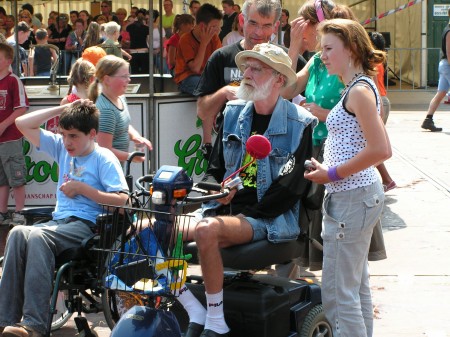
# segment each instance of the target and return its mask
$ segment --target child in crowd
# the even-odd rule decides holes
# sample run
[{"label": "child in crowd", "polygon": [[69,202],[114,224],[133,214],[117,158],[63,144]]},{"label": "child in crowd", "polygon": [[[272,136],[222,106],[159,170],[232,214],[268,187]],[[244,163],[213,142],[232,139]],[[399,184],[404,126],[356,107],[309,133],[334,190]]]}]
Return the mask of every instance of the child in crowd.
[{"label": "child in crowd", "polygon": [[[14,55],[14,50],[9,44],[0,44],[0,93],[2,105],[0,103],[0,224],[8,225],[21,225],[25,224],[25,217],[19,212],[24,208],[25,196],[26,172],[25,158],[23,152],[23,136],[14,123],[17,117],[24,115],[29,106],[28,101],[24,87],[19,77],[13,74],[10,70]],[[15,210],[11,217],[8,214],[8,199],[11,187],[12,188],[15,206]]]},{"label": "child in crowd", "polygon": [[[107,55],[100,60],[96,66],[96,80],[89,86],[89,97],[96,105],[100,112],[100,121],[99,132],[97,136],[98,144],[111,150],[121,162],[125,162],[129,155],[129,144],[130,140],[137,144],[142,144],[150,150],[152,150],[152,145],[150,141],[141,136],[137,130],[131,124],[131,119],[125,95],[128,83],[130,82],[129,64],[124,60],[113,55]],[[135,161],[144,162],[144,157],[135,157]],[[101,92],[99,89],[99,84],[101,84]]]},{"label": "child in crowd", "polygon": [[30,76],[50,76],[51,69],[52,65],[56,61],[58,57],[56,51],[57,50],[56,46],[50,45],[48,43],[48,35],[47,30],[42,28],[37,30],[35,35],[37,44],[32,48],[30,50],[28,58]]},{"label": "child in crowd", "polygon": [[196,16],[196,25],[191,33],[185,34],[180,38],[179,44],[177,49],[176,58],[175,75],[174,79],[177,84],[180,91],[192,95],[200,79],[200,76],[205,66],[208,59],[215,50],[220,48],[222,45],[218,35],[220,31],[221,21],[223,16],[220,10],[211,4],[204,4],[199,9]]},{"label": "child in crowd", "polygon": [[[39,110],[17,118],[16,123],[18,128],[37,149],[46,153],[56,160],[59,168],[56,205],[50,221],[29,226],[18,226],[10,230],[6,244],[2,278],[0,284],[0,335],[14,337],[24,336],[43,337],[47,332],[47,323],[50,307],[49,296],[52,290],[55,265],[55,256],[60,252],[77,247],[96,230],[96,218],[102,211],[101,203],[122,207],[128,199],[128,189],[122,169],[116,157],[108,150],[97,145],[95,141],[99,123],[99,112],[90,100],[79,100],[69,104]],[[59,116],[59,133],[55,134],[40,127],[45,121]]]},{"label": "child in crowd", "polygon": [[174,71],[176,63],[176,53],[179,42],[181,36],[187,33],[191,32],[195,25],[195,19],[192,15],[188,14],[179,14],[181,15],[176,15],[174,20],[173,29],[174,34],[168,39],[166,43],[167,59],[167,64],[170,72],[173,77],[174,75]]},{"label": "child in crowd", "polygon": [[62,99],[60,105],[62,105],[76,101],[78,99],[88,99],[88,88],[89,86],[95,78],[95,66],[90,62],[82,58],[81,58],[76,61],[72,67],[69,75],[67,79],[69,86],[69,91],[67,96]]},{"label": "child in crowd", "polygon": [[100,46],[105,50],[108,55],[114,55],[118,57],[124,58],[131,61],[131,55],[122,49],[118,41],[120,34],[120,25],[113,21],[104,24],[104,30],[106,39]]}]

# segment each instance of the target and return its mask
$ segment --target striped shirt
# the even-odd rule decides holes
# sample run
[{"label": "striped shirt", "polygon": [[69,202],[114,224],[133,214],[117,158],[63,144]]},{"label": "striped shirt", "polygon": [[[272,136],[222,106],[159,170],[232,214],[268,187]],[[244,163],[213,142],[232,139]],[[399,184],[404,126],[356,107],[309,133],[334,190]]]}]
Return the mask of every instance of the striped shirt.
[{"label": "striped shirt", "polygon": [[128,131],[131,119],[125,97],[123,96],[119,97],[121,100],[124,108],[122,109],[117,108],[105,95],[101,94],[95,103],[100,112],[99,127],[99,132],[107,133],[113,135],[112,147],[122,151],[128,151],[129,145],[129,136]]}]

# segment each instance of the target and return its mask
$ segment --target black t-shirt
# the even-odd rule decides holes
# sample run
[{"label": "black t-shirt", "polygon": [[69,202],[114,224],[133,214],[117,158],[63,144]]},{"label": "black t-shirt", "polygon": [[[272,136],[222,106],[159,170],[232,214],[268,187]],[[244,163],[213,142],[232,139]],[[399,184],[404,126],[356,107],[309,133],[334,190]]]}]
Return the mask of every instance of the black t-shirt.
[{"label": "black t-shirt", "polygon": [[130,49],[147,48],[148,48],[147,41],[147,37],[149,34],[149,27],[146,25],[139,23],[134,23],[132,24],[127,26],[126,30],[129,32],[130,36]]},{"label": "black t-shirt", "polygon": [[446,41],[446,37],[447,35],[450,31],[450,23],[443,32],[442,37],[442,47],[443,57],[441,58],[445,59],[447,58]]},{"label": "black t-shirt", "polygon": [[235,11],[233,14],[229,15],[224,15],[222,20],[223,22],[219,36],[220,40],[222,41],[225,36],[232,31],[232,26],[237,14]]},{"label": "black t-shirt", "polygon": [[[72,30],[72,26],[68,26],[64,28],[60,31],[54,26],[56,25],[52,25],[47,29],[50,30],[49,38],[54,39],[63,38],[67,38]],[[64,42],[51,43],[57,46],[60,50],[64,50],[65,48],[65,42],[66,44],[65,40]]]},{"label": "black t-shirt", "polygon": [[[251,164],[239,174],[244,188],[238,191],[233,198],[231,204],[231,211],[233,215],[241,213],[243,209],[249,205],[258,204],[256,187],[257,177],[257,161]],[[251,131],[251,135],[257,134],[262,135],[267,129],[272,115],[261,115],[254,112],[253,117]],[[247,152],[243,161],[242,166],[246,165],[252,158]]]}]

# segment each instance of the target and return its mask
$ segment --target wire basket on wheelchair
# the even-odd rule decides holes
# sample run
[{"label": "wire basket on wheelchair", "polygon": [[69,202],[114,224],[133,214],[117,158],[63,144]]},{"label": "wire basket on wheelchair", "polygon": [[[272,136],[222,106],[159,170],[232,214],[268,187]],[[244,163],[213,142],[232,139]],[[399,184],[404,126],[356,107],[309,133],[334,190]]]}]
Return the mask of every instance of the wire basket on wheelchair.
[{"label": "wire basket on wheelchair", "polygon": [[170,298],[176,297],[186,278],[188,256],[183,255],[182,249],[183,245],[183,233],[188,227],[191,215],[176,215],[173,207],[167,207],[167,211],[155,211],[148,208],[119,207],[103,205],[103,214],[99,222],[100,234],[100,242],[99,247],[94,249],[99,253],[99,269],[105,272],[99,273],[100,281],[106,289],[121,292],[131,292],[139,294],[149,299],[153,299],[158,296]]}]

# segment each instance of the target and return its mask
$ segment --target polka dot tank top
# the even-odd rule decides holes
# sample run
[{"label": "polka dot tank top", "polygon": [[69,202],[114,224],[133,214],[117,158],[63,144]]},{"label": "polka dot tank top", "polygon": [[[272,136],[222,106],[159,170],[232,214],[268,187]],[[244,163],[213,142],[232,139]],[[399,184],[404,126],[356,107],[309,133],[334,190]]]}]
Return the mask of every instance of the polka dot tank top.
[{"label": "polka dot tank top", "polygon": [[[367,142],[362,131],[355,115],[348,112],[344,106],[344,101],[349,90],[347,90],[337,104],[330,112],[326,120],[326,124],[328,131],[328,138],[326,139],[324,153],[324,164],[330,167],[340,165],[352,158],[365,148]],[[339,181],[329,183],[325,185],[328,192],[340,192],[370,185],[379,179],[373,166],[372,166],[349,176]],[[380,98],[376,86],[369,76],[364,75],[357,78],[349,88],[358,83],[370,86],[376,96],[378,114],[380,114]]]}]

